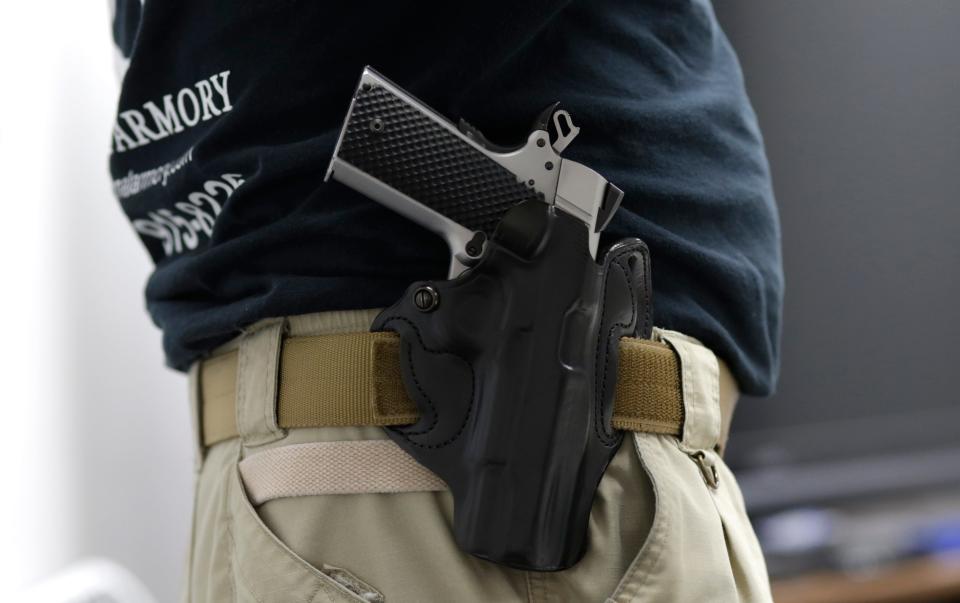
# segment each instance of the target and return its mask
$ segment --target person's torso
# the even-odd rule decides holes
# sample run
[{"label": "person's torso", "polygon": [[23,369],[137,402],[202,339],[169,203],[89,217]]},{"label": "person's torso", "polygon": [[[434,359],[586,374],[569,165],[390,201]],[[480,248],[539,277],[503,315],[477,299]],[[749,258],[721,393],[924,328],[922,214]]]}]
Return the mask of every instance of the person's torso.
[{"label": "person's torso", "polygon": [[[169,364],[181,369],[250,322],[269,316],[389,305],[412,280],[443,276],[448,252],[440,239],[338,183],[322,180],[360,70],[369,64],[448,117],[465,118],[496,143],[524,140],[534,116],[557,100],[574,115],[582,132],[566,154],[596,169],[626,191],[625,203],[609,229],[611,237],[641,236],[652,248],[659,325],[680,327],[729,352],[747,390],[768,388],[773,370],[771,317],[735,316],[711,337],[709,325],[729,309],[704,312],[683,302],[714,269],[735,274],[732,283],[704,282],[746,299],[768,297],[778,305],[779,270],[775,220],[763,152],[734,58],[707,4],[561,1],[454,3],[147,2],[124,13],[114,35],[129,54],[113,136],[110,166],[116,196],[157,266],[147,286],[148,308],[163,330]],[[733,242],[744,221],[759,233],[755,241]],[[730,214],[716,218],[709,216],[723,206]],[[716,250],[714,260],[701,257],[704,249]]]}]

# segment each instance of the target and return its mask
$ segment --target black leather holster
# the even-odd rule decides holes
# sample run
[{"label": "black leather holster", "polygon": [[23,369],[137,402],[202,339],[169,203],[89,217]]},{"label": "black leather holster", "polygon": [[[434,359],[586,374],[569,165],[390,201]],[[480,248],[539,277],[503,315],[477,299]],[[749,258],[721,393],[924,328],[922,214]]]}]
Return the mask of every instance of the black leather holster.
[{"label": "black leather holster", "polygon": [[573,566],[585,552],[589,514],[599,481],[623,437],[610,427],[621,337],[649,337],[652,323],[648,249],[639,239],[622,240],[608,248],[598,263],[589,254],[587,228],[582,222],[546,203],[531,200],[510,209],[489,241],[479,262],[455,279],[413,283],[401,299],[378,315],[371,330],[395,330],[401,337],[400,360],[405,387],[422,415],[415,425],[387,429],[391,439],[449,484],[454,500],[454,534],[460,548],[484,559],[527,570],[554,571]]}]

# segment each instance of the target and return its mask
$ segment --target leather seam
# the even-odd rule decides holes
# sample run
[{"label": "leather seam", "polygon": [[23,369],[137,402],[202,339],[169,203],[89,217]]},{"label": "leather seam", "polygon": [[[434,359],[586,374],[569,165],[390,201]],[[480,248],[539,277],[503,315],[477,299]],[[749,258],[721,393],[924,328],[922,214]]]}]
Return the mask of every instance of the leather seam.
[{"label": "leather seam", "polygon": [[[605,338],[598,339],[595,357],[595,366],[599,363],[601,350],[604,346],[609,349],[604,358],[602,377],[598,377],[595,387],[599,387],[599,395],[596,396],[595,405],[594,430],[602,444],[609,448],[619,444],[623,436],[611,428],[612,435],[607,436],[605,426],[602,425],[604,403],[607,387],[610,352],[609,354],[610,341],[616,328],[628,328],[631,323],[635,324],[637,319],[637,312],[636,299],[629,273],[618,261],[622,258],[638,251],[640,247],[632,247],[611,259],[608,265],[617,266],[625,278],[631,301],[631,320],[626,323],[619,322],[611,325]],[[607,285],[610,272],[606,270],[602,286],[600,324],[603,324],[603,320],[606,314],[606,307]]]},{"label": "leather seam", "polygon": [[[437,444],[422,444],[411,439],[407,433],[396,430],[394,431],[400,435],[410,444],[421,448],[438,449],[447,446],[459,438],[465,430],[472,415],[476,390],[476,375],[472,364],[459,355],[451,352],[442,352],[430,349],[425,344],[421,336],[419,326],[403,316],[395,315],[386,318],[383,322],[384,327],[395,319],[407,323],[413,330],[422,349],[433,355],[449,354],[461,360],[469,368],[471,387],[468,406],[463,420],[456,433],[446,440]],[[434,412],[434,424],[426,431],[410,435],[422,435],[432,430],[439,419],[439,415],[431,401],[431,408]],[[425,398],[430,399],[420,386],[419,382],[414,375],[414,380],[418,389]],[[412,358],[407,358],[411,364],[411,372],[413,368]]]},{"label": "leather seam", "polygon": [[432,419],[428,427],[415,431],[405,431],[403,435],[408,436],[422,435],[430,432],[435,428],[439,420],[439,413],[434,402],[421,385],[417,377],[412,355],[409,351],[411,347],[409,343],[404,344],[408,351],[407,356],[407,361],[413,381],[424,400],[427,402],[432,413]]}]

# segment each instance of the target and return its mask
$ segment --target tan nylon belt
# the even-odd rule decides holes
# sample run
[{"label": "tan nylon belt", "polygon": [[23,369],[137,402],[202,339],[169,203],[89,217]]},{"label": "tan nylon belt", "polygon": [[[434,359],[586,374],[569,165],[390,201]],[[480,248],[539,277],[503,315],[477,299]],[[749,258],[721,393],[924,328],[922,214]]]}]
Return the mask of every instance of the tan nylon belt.
[{"label": "tan nylon belt", "polygon": [[[276,420],[281,428],[292,428],[370,425],[382,426],[416,423],[418,414],[415,404],[406,394],[401,377],[399,361],[399,339],[393,332],[335,334],[285,338],[281,349]],[[620,358],[612,424],[617,429],[675,435],[681,434],[683,416],[682,388],[678,357],[666,343],[624,337],[620,343]],[[238,436],[235,416],[237,363],[238,353],[234,351],[211,358],[201,364],[199,376],[201,423],[204,445],[208,445]]]}]

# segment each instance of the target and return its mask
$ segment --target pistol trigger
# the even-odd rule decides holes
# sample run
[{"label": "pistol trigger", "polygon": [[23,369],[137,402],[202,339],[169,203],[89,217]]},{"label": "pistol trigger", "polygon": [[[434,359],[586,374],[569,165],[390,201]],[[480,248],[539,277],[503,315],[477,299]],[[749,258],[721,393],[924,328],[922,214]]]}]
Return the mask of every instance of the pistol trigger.
[{"label": "pistol trigger", "polygon": [[557,110],[552,117],[553,126],[556,134],[556,138],[552,145],[555,151],[560,155],[579,133],[580,128],[575,125],[569,112],[565,110]]}]

